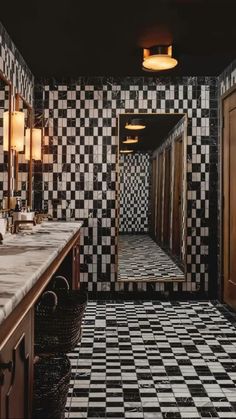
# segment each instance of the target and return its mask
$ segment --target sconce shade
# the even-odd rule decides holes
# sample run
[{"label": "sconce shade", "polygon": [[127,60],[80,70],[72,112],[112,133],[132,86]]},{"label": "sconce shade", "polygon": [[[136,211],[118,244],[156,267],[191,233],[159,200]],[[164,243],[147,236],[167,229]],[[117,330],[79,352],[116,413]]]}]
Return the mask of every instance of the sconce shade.
[{"label": "sconce shade", "polygon": [[30,160],[30,128],[26,128],[25,139],[25,160]]},{"label": "sconce shade", "polygon": [[[35,160],[41,160],[41,137],[42,133],[41,129],[33,128],[32,131],[32,159]],[[25,158],[26,160],[30,160],[30,128],[27,128],[26,130],[25,141]]]},{"label": "sconce shade", "polygon": [[146,127],[142,121],[141,119],[135,118],[133,119],[132,119],[126,123],[125,128],[131,130],[140,130],[145,128]]},{"label": "sconce shade", "polygon": [[148,49],[144,49],[143,52],[143,61],[142,65],[144,70],[149,71],[158,71],[170,69],[175,67],[178,63],[176,59],[172,57],[172,46],[155,46]]},{"label": "sconce shade", "polygon": [[129,137],[127,135],[126,140],[122,141],[124,145],[125,144],[133,144],[138,143],[139,140],[137,136],[135,138]]},{"label": "sconce shade", "polygon": [[9,112],[7,111],[6,110],[3,114],[3,149],[4,151],[8,151],[9,147]]},{"label": "sconce shade", "polygon": [[42,130],[39,128],[33,128],[32,131],[32,159],[35,160],[41,160],[42,156],[41,157],[42,147],[42,143],[41,138],[42,140]]},{"label": "sconce shade", "polygon": [[24,150],[24,124],[25,116],[24,112],[17,111],[13,111],[15,112],[12,112],[12,118],[11,122],[12,126],[11,145],[12,149],[18,152],[20,152]]}]

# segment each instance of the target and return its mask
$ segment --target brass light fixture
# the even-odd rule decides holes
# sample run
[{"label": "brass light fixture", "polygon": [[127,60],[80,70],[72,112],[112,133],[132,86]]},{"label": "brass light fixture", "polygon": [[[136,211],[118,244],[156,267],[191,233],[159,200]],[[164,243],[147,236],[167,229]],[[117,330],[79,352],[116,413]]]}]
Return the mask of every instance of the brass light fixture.
[{"label": "brass light fixture", "polygon": [[137,136],[134,137],[136,138],[134,138],[127,136],[125,141],[124,139],[122,142],[124,144],[134,144],[138,143],[139,140]]},{"label": "brass light fixture", "polygon": [[176,59],[172,57],[172,47],[171,45],[169,46],[154,46],[148,49],[144,49],[143,52],[143,61],[142,65],[144,70],[147,71],[158,71],[167,70],[175,67],[178,63]]},{"label": "brass light fixture", "polygon": [[134,150],[130,149],[121,149],[120,152],[122,154],[128,154],[133,153]]},{"label": "brass light fixture", "polygon": [[143,123],[141,119],[137,118],[134,118],[132,119],[126,123],[125,128],[131,130],[140,130],[146,128],[145,124]]}]

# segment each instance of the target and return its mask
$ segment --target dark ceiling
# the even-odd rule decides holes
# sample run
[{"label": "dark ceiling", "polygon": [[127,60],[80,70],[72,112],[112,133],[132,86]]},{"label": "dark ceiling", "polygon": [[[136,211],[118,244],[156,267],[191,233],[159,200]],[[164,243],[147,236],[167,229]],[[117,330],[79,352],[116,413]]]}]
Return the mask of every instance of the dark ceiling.
[{"label": "dark ceiling", "polygon": [[[120,114],[119,121],[119,131],[120,149],[128,148],[134,149],[134,151],[153,151],[161,145],[171,130],[184,115],[182,114],[137,114]],[[147,128],[140,130],[136,131],[125,129],[126,121],[127,123],[132,115],[132,118],[140,118]],[[129,146],[128,145],[124,146],[121,142],[128,136],[134,137],[137,136],[140,138],[138,144],[133,145]]]},{"label": "dark ceiling", "polygon": [[93,76],[151,76],[141,69],[141,63],[142,47],[148,47],[158,44],[173,44],[179,59],[179,65],[174,69],[168,72],[157,73],[161,75],[218,75],[236,56],[236,27],[235,20],[236,0],[148,0],[141,2],[134,0],[119,0],[115,2],[110,0],[69,0],[65,1],[45,0],[38,1],[24,0],[16,2],[2,2],[1,6],[0,19],[36,77],[54,77],[60,79],[64,77]]}]

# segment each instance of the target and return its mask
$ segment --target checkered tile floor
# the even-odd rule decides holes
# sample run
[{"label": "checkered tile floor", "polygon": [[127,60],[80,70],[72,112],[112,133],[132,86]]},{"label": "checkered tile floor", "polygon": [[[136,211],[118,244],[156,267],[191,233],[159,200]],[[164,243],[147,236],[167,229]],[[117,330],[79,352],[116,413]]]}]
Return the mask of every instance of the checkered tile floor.
[{"label": "checkered tile floor", "polygon": [[143,281],[184,280],[184,274],[181,270],[167,254],[153,241],[149,235],[119,235],[119,259],[118,263],[119,265],[118,280],[123,281]]},{"label": "checkered tile floor", "polygon": [[69,354],[73,368],[73,372],[67,404],[66,418],[74,419],[79,418],[131,418],[135,419],[184,418],[188,419],[203,418],[236,418],[236,330],[232,323],[227,320],[227,311],[221,306],[217,307],[210,302],[104,302],[89,302],[84,320],[83,335],[80,346]]}]

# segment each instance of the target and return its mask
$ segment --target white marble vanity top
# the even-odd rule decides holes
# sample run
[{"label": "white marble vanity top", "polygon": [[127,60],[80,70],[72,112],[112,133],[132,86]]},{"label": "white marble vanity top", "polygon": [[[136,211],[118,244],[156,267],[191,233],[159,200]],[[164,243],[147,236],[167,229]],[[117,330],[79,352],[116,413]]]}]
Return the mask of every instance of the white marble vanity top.
[{"label": "white marble vanity top", "polygon": [[23,298],[29,291],[61,251],[74,235],[82,227],[82,222],[47,221],[34,227],[31,231],[27,231],[12,235],[10,234],[4,237],[3,243],[0,247],[0,325],[8,315],[12,312],[14,308]]}]

